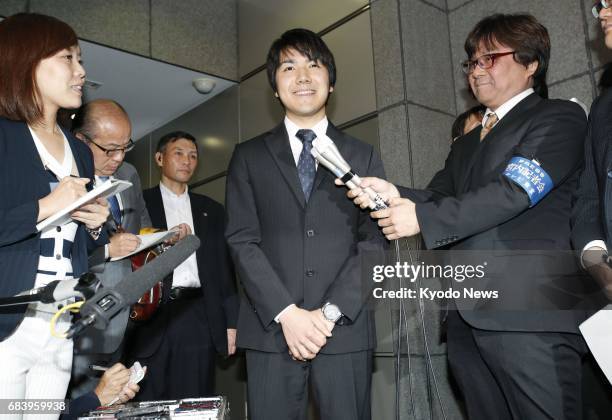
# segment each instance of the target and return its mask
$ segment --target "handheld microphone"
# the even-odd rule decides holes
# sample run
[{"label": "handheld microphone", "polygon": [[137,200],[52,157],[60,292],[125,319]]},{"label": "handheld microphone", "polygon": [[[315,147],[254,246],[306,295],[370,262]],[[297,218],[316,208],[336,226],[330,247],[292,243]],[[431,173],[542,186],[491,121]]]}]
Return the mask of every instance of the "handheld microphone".
[{"label": "handheld microphone", "polygon": [[80,311],[82,318],[71,326],[67,333],[67,338],[71,338],[80,333],[86,328],[92,325],[99,329],[106,328],[110,320],[123,309],[139,300],[144,293],[171,273],[178,266],[199,248],[201,242],[195,235],[188,235],[175,245],[153,260],[136,271],[130,274],[113,288],[106,288],[99,291],[82,306]]},{"label": "handheld microphone", "polygon": [[[310,152],[316,160],[331,171],[334,175],[340,179],[351,189],[359,188],[361,184],[361,178],[351,170],[350,166],[342,156],[333,141],[328,136],[318,137],[313,141],[313,147]],[[380,195],[370,188],[367,187],[362,189],[370,198],[369,206],[373,211],[389,208]]]}]

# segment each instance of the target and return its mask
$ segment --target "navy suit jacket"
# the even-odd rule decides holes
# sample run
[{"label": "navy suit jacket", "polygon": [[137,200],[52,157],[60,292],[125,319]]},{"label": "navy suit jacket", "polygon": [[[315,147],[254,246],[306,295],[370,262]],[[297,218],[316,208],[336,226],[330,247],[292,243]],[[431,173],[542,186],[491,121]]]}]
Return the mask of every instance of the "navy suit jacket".
[{"label": "navy suit jacket", "polygon": [[[570,101],[541,99],[537,94],[531,94],[516,105],[488,134],[482,143],[479,138],[482,127],[477,128],[454,142],[443,169],[438,172],[424,191],[400,187],[401,195],[416,202],[416,213],[423,238],[428,249],[447,247],[454,251],[453,255],[472,255],[478,264],[488,263],[483,281],[465,282],[465,287],[485,287],[490,291],[499,291],[499,298],[456,301],[462,316],[472,327],[495,331],[537,331],[578,333],[577,327],[589,312],[581,309],[582,299],[590,293],[592,284],[589,279],[581,279],[570,251],[570,220],[572,196],[583,160],[583,140],[586,133],[586,120],[583,109]],[[525,191],[502,175],[510,159],[515,156],[536,159],[553,180],[554,188],[532,207]]]},{"label": "navy suit jacket", "polygon": [[[21,291],[30,289],[34,286],[40,252],[40,234],[36,229],[37,219],[39,211],[38,200],[50,194],[50,187],[47,174],[26,123],[0,118],[0,297],[13,296]],[[80,223],[71,251],[74,276],[77,277],[88,270],[88,252],[108,241],[107,236],[103,234],[95,243]],[[94,180],[94,167],[91,152],[85,144],[72,136],[67,130],[63,130],[69,142],[80,176]],[[26,306],[22,305],[0,309],[0,340],[4,339],[14,331],[23,318]],[[86,187],[91,190],[92,182]]]},{"label": "navy suit jacket", "polygon": [[[331,354],[345,353],[373,349],[376,342],[373,315],[367,306],[370,294],[371,274],[366,265],[368,257],[380,258],[386,242],[374,221],[347,198],[345,188],[334,185],[334,175],[322,165],[318,167],[309,201],[305,201],[285,126],[282,121],[277,127],[253,139],[236,146],[228,170],[226,196],[228,219],[226,235],[238,274],[246,293],[241,306],[238,324],[238,347],[268,352],[287,352],[287,347],[281,327],[274,319],[284,308],[291,304],[309,310],[320,308],[327,302],[336,303],[345,316],[346,324],[335,328],[333,335],[321,352]],[[338,130],[330,123],[326,132],[357,174],[384,177],[383,163],[372,147]]]}]

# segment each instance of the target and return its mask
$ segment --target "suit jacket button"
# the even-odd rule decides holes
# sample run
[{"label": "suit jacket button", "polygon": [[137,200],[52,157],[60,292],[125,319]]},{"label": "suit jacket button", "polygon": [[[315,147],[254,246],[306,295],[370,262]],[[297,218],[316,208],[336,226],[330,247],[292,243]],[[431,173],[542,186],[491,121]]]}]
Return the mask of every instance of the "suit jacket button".
[{"label": "suit jacket button", "polygon": [[306,273],[305,273],[307,277],[313,277],[314,275],[314,271],[312,270],[307,270]]},{"label": "suit jacket button", "polygon": [[62,230],[60,226],[57,226],[56,229],[57,232],[61,232],[61,230]]},{"label": "suit jacket button", "polygon": [[315,234],[314,230],[308,230],[307,232],[307,236],[309,237],[313,237]]}]

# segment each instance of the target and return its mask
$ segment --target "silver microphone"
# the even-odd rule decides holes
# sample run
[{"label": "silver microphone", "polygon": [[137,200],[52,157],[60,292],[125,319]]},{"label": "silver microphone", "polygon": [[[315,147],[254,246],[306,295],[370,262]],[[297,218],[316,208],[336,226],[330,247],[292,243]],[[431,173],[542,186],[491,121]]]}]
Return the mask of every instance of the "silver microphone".
[{"label": "silver microphone", "polygon": [[[318,162],[327,168],[337,177],[342,180],[349,189],[355,189],[360,188],[361,182],[361,178],[351,170],[350,166],[342,156],[333,141],[327,136],[317,137],[313,142],[313,147],[310,152]],[[367,186],[361,190],[367,194],[370,199],[369,208],[375,211],[388,208],[388,206],[379,194]]]}]

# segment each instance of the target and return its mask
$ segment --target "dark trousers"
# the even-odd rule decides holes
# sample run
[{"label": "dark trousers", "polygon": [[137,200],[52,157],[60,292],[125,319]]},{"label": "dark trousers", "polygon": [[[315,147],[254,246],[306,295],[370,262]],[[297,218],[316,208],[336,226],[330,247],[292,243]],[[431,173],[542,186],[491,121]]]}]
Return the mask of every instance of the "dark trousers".
[{"label": "dark trousers", "polygon": [[[138,359],[142,366],[147,366],[147,372],[140,385],[140,390],[135,399],[139,401],[146,401],[202,397],[214,395],[214,376],[216,351],[212,340],[205,310],[201,298],[187,298],[168,302],[158,309],[159,313],[152,321],[158,324],[159,328],[166,328],[156,351],[148,357],[129,357],[129,364]],[[139,335],[137,340],[130,341],[129,346],[135,346],[127,350],[131,354],[143,353],[136,346],[147,346],[146,337]],[[134,330],[135,336],[139,332]]]},{"label": "dark trousers", "polygon": [[309,384],[322,420],[367,420],[371,419],[370,406],[370,398],[372,367],[372,351],[366,351],[331,355],[319,353],[312,361],[304,362],[294,361],[288,353],[270,353],[246,350],[248,385],[248,411],[250,420],[306,420]]},{"label": "dark trousers", "polygon": [[510,419],[523,420],[555,419],[580,420],[582,412],[581,391],[581,363],[587,347],[578,334],[535,332],[506,332],[478,330],[467,324],[457,311],[450,311],[447,320],[448,359],[453,374],[463,394],[470,420]]}]

